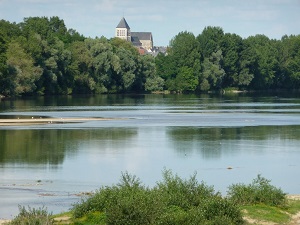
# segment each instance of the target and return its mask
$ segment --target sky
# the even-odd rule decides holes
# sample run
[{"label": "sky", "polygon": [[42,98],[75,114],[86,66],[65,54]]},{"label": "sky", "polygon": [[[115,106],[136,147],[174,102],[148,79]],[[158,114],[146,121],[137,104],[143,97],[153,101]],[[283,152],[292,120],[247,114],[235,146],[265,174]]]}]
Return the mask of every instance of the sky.
[{"label": "sky", "polygon": [[176,36],[179,32],[186,31],[191,32],[196,36],[202,33],[203,29],[208,26],[217,26],[222,28],[225,33],[234,33],[244,38],[258,34],[263,34],[272,39],[279,39],[284,35],[296,35],[300,34],[300,0],[0,0],[0,18],[12,22],[20,23],[27,17],[48,17],[57,16],[64,21],[68,29],[74,29],[78,32],[86,37],[94,38],[104,36],[109,39],[114,36],[116,27],[123,16],[124,16],[130,27],[132,32],[152,32],[155,46],[165,46],[169,45],[170,40]]}]

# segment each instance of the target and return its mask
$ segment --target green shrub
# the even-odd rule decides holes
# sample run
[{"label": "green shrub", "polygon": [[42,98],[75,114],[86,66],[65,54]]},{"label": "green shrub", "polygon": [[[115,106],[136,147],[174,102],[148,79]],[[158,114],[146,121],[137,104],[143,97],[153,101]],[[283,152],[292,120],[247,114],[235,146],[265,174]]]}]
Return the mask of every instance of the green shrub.
[{"label": "green shrub", "polygon": [[91,197],[75,205],[73,209],[74,217],[77,218],[81,217],[88,213],[99,211],[105,212],[106,216],[107,224],[128,224],[132,225],[137,224],[151,224],[157,216],[156,216],[160,211],[162,205],[159,197],[156,191],[152,190],[143,186],[138,178],[127,173],[123,173],[120,183],[111,187],[103,187]]},{"label": "green shrub", "polygon": [[114,196],[115,192],[116,192],[114,187],[102,187],[91,196],[89,197],[85,197],[82,199],[80,203],[74,204],[72,212],[74,217],[77,218],[83,217],[85,215],[94,212],[102,212],[104,211],[106,207],[106,203]]},{"label": "green shrub", "polygon": [[199,184],[196,178],[196,173],[187,180],[182,179],[177,175],[173,175],[170,170],[163,170],[163,180],[157,183],[157,187],[161,195],[163,201],[165,201],[165,204],[172,206],[177,206],[182,208],[186,210],[192,207],[195,207],[200,205],[202,201],[215,195],[214,188],[206,185],[203,182]]},{"label": "green shrub", "polygon": [[259,174],[256,179],[253,180],[251,184],[247,185],[243,184],[236,184],[229,186],[228,191],[228,195],[231,200],[236,203],[242,205],[257,204],[261,203],[272,206],[284,206],[286,202],[286,195],[281,189],[274,186],[270,184],[270,180],[264,178]]},{"label": "green shrub", "polygon": [[221,197],[219,193],[215,193],[213,187],[208,186],[203,183],[198,183],[196,179],[196,174],[185,180],[174,174],[170,171],[166,169],[163,173],[163,181],[157,183],[155,187],[151,189],[142,185],[139,179],[126,173],[122,175],[121,182],[111,187],[103,187],[92,196],[75,205],[73,209],[74,217],[82,217],[93,212],[105,212],[107,225],[141,225],[139,224],[148,225],[196,225],[201,224],[205,225],[216,224],[222,224],[225,220],[227,224],[243,224],[242,217],[239,208],[230,201]]},{"label": "green shrub", "polygon": [[28,211],[25,207],[19,206],[19,213],[12,221],[7,224],[12,225],[50,225],[54,224],[54,220],[51,217],[53,216],[47,212],[47,209],[41,208],[37,209],[28,207]]},{"label": "green shrub", "polygon": [[211,198],[205,201],[205,202],[201,208],[202,213],[206,221],[208,221],[208,224],[215,224],[213,225],[222,224],[228,224],[226,225],[235,224],[242,224],[244,223],[241,212],[238,206],[234,204],[235,203],[229,200],[230,199],[223,198],[220,196],[215,196]]},{"label": "green shrub", "polygon": [[186,225],[184,224],[188,225],[188,219],[189,215],[188,212],[187,212],[181,208],[176,206],[171,206],[164,209],[164,210],[158,217],[154,222],[154,225]]}]

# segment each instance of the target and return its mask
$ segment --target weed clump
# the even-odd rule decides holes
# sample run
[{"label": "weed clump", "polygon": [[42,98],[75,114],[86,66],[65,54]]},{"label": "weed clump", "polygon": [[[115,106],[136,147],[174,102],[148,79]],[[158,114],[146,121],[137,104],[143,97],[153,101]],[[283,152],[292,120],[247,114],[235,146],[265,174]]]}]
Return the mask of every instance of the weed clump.
[{"label": "weed clump", "polygon": [[39,208],[37,209],[28,207],[28,209],[27,209],[23,206],[19,206],[19,213],[12,221],[7,224],[10,225],[50,225],[54,224],[54,221],[51,214],[49,213],[48,213],[47,209],[43,208]]},{"label": "weed clump", "polygon": [[283,207],[286,203],[286,195],[281,189],[274,186],[270,184],[271,181],[263,177],[259,174],[252,182],[252,183],[247,185],[243,184],[234,184],[228,187],[228,196],[231,200],[237,204],[242,205],[264,204],[266,205]]}]

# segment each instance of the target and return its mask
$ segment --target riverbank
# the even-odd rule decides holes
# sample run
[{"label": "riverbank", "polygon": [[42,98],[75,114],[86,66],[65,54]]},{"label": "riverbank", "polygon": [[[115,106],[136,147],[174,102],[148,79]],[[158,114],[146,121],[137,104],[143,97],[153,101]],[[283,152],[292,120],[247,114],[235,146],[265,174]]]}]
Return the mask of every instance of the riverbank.
[{"label": "riverbank", "polygon": [[[69,215],[69,212],[68,215],[66,214],[54,216],[54,218],[55,224],[72,224],[72,219]],[[278,225],[278,223],[271,222],[267,221],[261,221],[254,218],[244,217],[245,221],[246,219],[247,224],[255,224],[274,225]],[[288,223],[284,223],[287,225],[296,225],[300,224],[300,211],[296,213],[291,215],[290,216],[290,220]],[[293,200],[300,201],[300,194],[296,195],[287,195],[287,199],[289,200]],[[4,219],[0,218],[0,225],[4,225],[11,221],[12,220]]]}]

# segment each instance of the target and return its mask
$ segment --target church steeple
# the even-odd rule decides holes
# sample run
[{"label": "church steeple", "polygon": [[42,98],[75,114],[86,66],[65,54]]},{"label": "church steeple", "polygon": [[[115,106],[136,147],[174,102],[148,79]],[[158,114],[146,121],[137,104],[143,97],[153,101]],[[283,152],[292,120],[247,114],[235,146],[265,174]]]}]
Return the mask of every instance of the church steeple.
[{"label": "church steeple", "polygon": [[127,22],[124,17],[123,17],[119,23],[116,28],[115,37],[116,37],[129,41],[131,41],[131,35],[130,28]]}]

